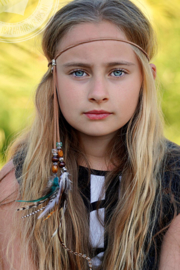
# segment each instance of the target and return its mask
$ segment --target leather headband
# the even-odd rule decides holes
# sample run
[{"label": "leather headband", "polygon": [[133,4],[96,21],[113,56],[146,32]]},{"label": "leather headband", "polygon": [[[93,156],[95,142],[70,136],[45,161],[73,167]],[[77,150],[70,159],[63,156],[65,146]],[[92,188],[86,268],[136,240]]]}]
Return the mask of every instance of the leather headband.
[{"label": "leather headband", "polygon": [[80,42],[76,44],[71,45],[56,55],[54,59],[48,63],[48,68],[50,65],[54,66],[55,64],[55,60],[61,55],[65,52],[80,45],[89,43],[99,41],[116,41],[126,43],[134,46],[144,53],[144,54],[148,60],[148,61],[150,60],[148,54],[138,45],[130,41],[123,40],[119,39],[105,38],[101,38],[103,39],[93,39],[85,41]]}]

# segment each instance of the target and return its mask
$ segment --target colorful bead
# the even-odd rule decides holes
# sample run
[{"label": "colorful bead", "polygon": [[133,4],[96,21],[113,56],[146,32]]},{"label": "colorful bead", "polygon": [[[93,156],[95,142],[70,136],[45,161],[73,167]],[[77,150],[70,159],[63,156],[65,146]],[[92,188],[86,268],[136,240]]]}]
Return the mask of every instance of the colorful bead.
[{"label": "colorful bead", "polygon": [[60,169],[61,168],[65,167],[65,162],[60,162],[59,165]]},{"label": "colorful bead", "polygon": [[57,173],[58,171],[58,166],[57,165],[53,165],[52,167],[52,171],[53,173]]},{"label": "colorful bead", "polygon": [[57,173],[58,171],[58,164],[59,162],[59,167],[62,168],[66,167],[65,166],[65,163],[63,157],[62,142],[57,142],[56,145],[57,149],[52,149],[52,155],[53,153],[52,162],[53,162],[52,171],[53,173]]},{"label": "colorful bead", "polygon": [[52,162],[58,162],[59,160],[58,156],[53,156],[52,158]]},{"label": "colorful bead", "polygon": [[63,157],[63,150],[61,149],[57,151],[59,157]]},{"label": "colorful bead", "polygon": [[62,147],[62,142],[57,142],[56,145],[57,149],[61,149]]}]

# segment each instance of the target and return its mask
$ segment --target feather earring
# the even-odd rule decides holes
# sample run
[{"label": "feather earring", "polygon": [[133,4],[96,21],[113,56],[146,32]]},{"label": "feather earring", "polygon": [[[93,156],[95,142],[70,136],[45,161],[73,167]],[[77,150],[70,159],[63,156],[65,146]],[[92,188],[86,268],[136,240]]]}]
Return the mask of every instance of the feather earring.
[{"label": "feather earring", "polygon": [[[44,203],[47,199],[46,200],[38,202],[36,202],[33,204],[27,206],[21,207],[23,208],[18,208],[17,211],[21,211],[28,210],[32,208],[36,208],[40,205]],[[22,201],[17,201],[20,202]]]},{"label": "feather earring", "polygon": [[[65,208],[67,197],[68,197],[68,193],[71,187],[71,182],[69,178],[69,174],[66,167],[65,168],[65,163],[63,155],[62,144],[60,141],[59,128],[59,110],[57,96],[56,81],[56,62],[54,59],[52,62],[53,81],[54,101],[54,149],[52,149],[52,163],[53,161],[52,167],[53,179],[48,182],[49,190],[46,195],[37,199],[28,201],[22,200],[18,200],[17,202],[33,203],[34,204],[17,209],[17,211],[28,210],[34,207],[38,207],[41,203],[42,204],[48,200],[48,202],[46,206],[30,214],[23,217],[22,218],[30,216],[35,214],[42,210],[45,210],[39,215],[38,220],[53,211],[54,208],[59,209],[63,208],[65,212],[66,206]],[[60,176],[58,176],[58,166],[60,169]]]}]

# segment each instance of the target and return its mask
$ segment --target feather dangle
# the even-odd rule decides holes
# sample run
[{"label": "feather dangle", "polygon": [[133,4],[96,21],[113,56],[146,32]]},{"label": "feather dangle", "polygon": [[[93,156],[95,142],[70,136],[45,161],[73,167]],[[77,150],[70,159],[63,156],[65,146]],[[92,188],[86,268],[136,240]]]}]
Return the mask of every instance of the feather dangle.
[{"label": "feather dangle", "polygon": [[62,199],[63,197],[66,198],[67,196],[62,196],[63,194],[66,195],[70,189],[70,181],[68,175],[69,175],[67,171],[66,171],[64,172],[63,172],[59,179],[59,185],[56,193],[51,198],[45,209],[40,215],[38,218],[39,219],[43,217],[52,210],[55,206],[59,204],[59,208],[63,207],[64,203],[65,203],[66,199]]},{"label": "feather dangle", "polygon": [[51,217],[56,211],[56,209],[52,211],[43,221],[45,221]]},{"label": "feather dangle", "polygon": [[49,199],[47,199],[42,201],[36,202],[33,204],[25,206],[21,208],[18,208],[17,211],[21,211],[28,210],[32,208],[37,208],[38,206],[42,204],[47,200]]},{"label": "feather dangle", "polygon": [[50,187],[50,192],[48,192],[48,194],[42,197],[35,200],[31,200],[27,201],[23,200],[17,200],[17,202],[22,202],[31,203],[35,203],[35,206],[38,202],[42,203],[44,202],[54,194],[59,186],[59,180],[57,176],[56,176],[53,181],[52,184],[51,189]]},{"label": "feather dangle", "polygon": [[42,207],[42,208],[35,211],[22,217],[22,219],[23,219],[27,217],[29,217],[36,214],[37,213],[43,210],[45,207]]},{"label": "feather dangle", "polygon": [[[69,178],[69,174],[66,169],[64,160],[63,156],[62,143],[58,143],[56,144],[57,148],[52,150],[53,157],[52,158],[53,165],[52,167],[52,171],[54,175],[48,182],[48,191],[46,195],[35,200],[19,200],[16,202],[20,202],[33,203],[30,205],[28,205],[18,209],[16,210],[19,211],[28,210],[32,208],[36,208],[40,205],[44,203],[48,200],[48,201],[47,205],[21,218],[25,218],[33,215],[38,213],[43,210],[43,211],[38,217],[38,219],[43,218],[46,220],[51,217],[54,212],[58,209],[64,208],[63,209],[63,211],[65,211],[67,202],[68,193],[71,188],[71,182]],[[58,166],[59,166],[61,170],[60,174],[59,178],[57,174],[58,172]],[[48,217],[47,218],[44,216],[48,215]]]}]

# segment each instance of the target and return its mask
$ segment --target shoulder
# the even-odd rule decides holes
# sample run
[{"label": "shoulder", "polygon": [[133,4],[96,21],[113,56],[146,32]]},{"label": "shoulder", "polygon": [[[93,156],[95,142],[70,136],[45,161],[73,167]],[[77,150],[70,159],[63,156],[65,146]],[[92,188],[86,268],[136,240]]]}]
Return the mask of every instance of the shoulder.
[{"label": "shoulder", "polygon": [[160,262],[159,266],[159,270],[169,270],[173,269],[175,270],[179,270],[180,260],[180,218],[180,214],[174,218],[171,223],[169,228],[164,237],[161,250]]},{"label": "shoulder", "polygon": [[180,158],[180,146],[176,144],[175,143],[168,140],[166,141],[167,149],[167,155],[168,153],[171,157],[175,155],[176,156]]},{"label": "shoulder", "polygon": [[9,161],[3,168],[0,173],[1,180],[0,185],[0,236],[0,244],[3,238],[4,240],[4,233],[5,233],[12,222],[12,218],[17,206],[16,200],[18,196],[18,183],[15,177],[15,171],[13,161]]},{"label": "shoulder", "polygon": [[169,141],[167,141],[167,148],[165,157],[164,162],[164,171],[163,184],[165,184],[166,188],[171,182],[173,189],[173,185],[176,190],[177,186],[175,185],[179,185],[180,187],[180,146],[179,146],[176,144]]},{"label": "shoulder", "polygon": [[161,196],[162,208],[161,210],[163,215],[163,219],[165,223],[165,225],[169,225],[172,221],[174,217],[180,213],[180,147],[177,145],[169,141],[167,141],[167,147],[166,154],[164,160],[164,162],[161,179],[161,190],[160,194]]},{"label": "shoulder", "polygon": [[18,190],[19,186],[15,176],[15,168],[13,162],[13,160],[10,160],[2,169],[0,172],[0,203],[10,196],[10,195],[15,194],[17,195]]},{"label": "shoulder", "polygon": [[[4,270],[15,269],[25,269],[25,267],[30,266],[28,269],[36,269],[30,257],[26,255],[25,262],[23,259],[21,247],[22,244],[20,236],[22,226],[21,221],[21,213],[16,210],[20,207],[19,203],[15,201],[17,200],[19,193],[19,185],[15,176],[15,167],[12,159],[6,164],[0,172],[0,256],[1,260],[0,265],[0,270],[2,264]],[[10,251],[13,250],[13,253]]]},{"label": "shoulder", "polygon": [[[159,201],[160,208],[156,225],[155,233],[157,233],[156,243],[158,248],[158,252],[160,252],[160,257],[158,258],[159,264],[158,270],[172,270],[170,269],[178,270],[180,263],[180,245],[179,247],[180,239],[180,177],[180,146],[170,141],[166,141],[166,151],[164,159],[162,174],[162,186],[161,201]],[[155,253],[153,253],[155,258]]]},{"label": "shoulder", "polygon": [[166,165],[168,168],[172,168],[176,167],[176,168],[180,167],[180,146],[170,141],[167,141],[166,159]]}]

